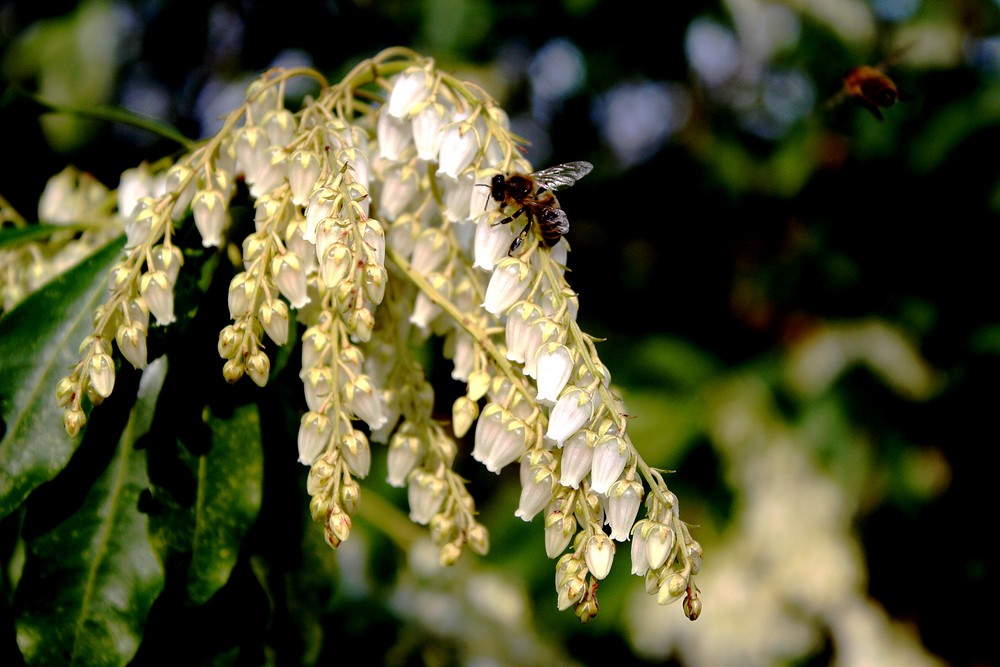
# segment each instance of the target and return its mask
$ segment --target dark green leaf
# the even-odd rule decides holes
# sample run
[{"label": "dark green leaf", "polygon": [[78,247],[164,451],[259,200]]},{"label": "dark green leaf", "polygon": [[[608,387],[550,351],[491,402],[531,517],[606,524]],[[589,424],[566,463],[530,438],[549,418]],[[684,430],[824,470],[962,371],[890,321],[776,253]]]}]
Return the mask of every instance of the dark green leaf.
[{"label": "dark green leaf", "polygon": [[153,528],[164,550],[188,554],[190,558],[187,576],[188,599],[197,604],[204,603],[227,582],[238,555],[242,539],[259,512],[262,493],[263,460],[259,418],[256,406],[247,405],[236,409],[229,418],[210,417],[207,422],[211,430],[211,446],[204,455],[194,456],[181,447],[176,453],[194,480],[195,496],[193,504],[186,506],[165,490],[160,490],[157,497],[164,507],[153,517]]},{"label": "dark green leaf", "polygon": [[128,663],[140,644],[148,611],[163,587],[163,569],[149,542],[146,515],[137,510],[140,492],[148,485],[145,454],[133,446],[149,428],[156,397],[163,381],[165,363],[153,363],[143,373],[137,402],[110,464],[94,484],[79,507],[63,522],[27,542],[27,560],[17,592],[17,640],[28,665],[123,665]]},{"label": "dark green leaf", "polygon": [[237,559],[242,539],[259,512],[262,493],[263,459],[259,418],[256,405],[239,407],[229,419],[210,418],[209,422],[213,433],[211,451],[197,460],[198,499],[192,514],[194,525],[191,566],[188,575],[188,596],[196,603],[203,603],[225,584]]},{"label": "dark green leaf", "polygon": [[64,231],[68,230],[67,226],[43,224],[34,224],[19,228],[9,227],[0,229],[0,248],[21,244],[34,240],[47,238],[56,232]]},{"label": "dark green leaf", "polygon": [[79,439],[69,438],[62,425],[61,410],[55,400],[55,385],[78,360],[78,345],[91,332],[93,311],[105,296],[108,271],[120,254],[123,240],[119,237],[73,269],[50,283],[0,318],[0,411],[6,428],[0,444],[0,517],[5,516],[19,506],[38,485],[53,478],[64,467],[79,444]]}]

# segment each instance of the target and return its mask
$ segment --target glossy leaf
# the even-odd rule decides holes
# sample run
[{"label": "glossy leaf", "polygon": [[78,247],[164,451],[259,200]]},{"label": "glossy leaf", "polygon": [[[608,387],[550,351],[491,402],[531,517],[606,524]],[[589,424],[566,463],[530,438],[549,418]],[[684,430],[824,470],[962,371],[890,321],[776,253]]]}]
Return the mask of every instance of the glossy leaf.
[{"label": "glossy leaf", "polygon": [[147,530],[147,516],[138,510],[139,493],[148,486],[145,454],[133,445],[149,428],[157,394],[163,382],[164,363],[153,362],[143,375],[136,404],[109,466],[90,489],[82,503],[65,520],[36,537],[28,539],[24,573],[16,591],[17,641],[28,665],[122,665],[129,662],[142,640],[146,617],[164,582],[163,569],[151,546]]},{"label": "glossy leaf", "polygon": [[67,226],[46,224],[31,224],[21,228],[9,227],[0,229],[0,248],[14,246],[32,241],[48,239],[52,235],[57,232],[66,232]]},{"label": "glossy leaf", "polygon": [[227,582],[238,555],[243,538],[259,512],[262,494],[263,460],[259,418],[256,406],[248,405],[236,409],[229,418],[209,417],[208,424],[211,430],[211,446],[205,454],[196,457],[183,450],[179,454],[183,465],[189,470],[195,483],[195,499],[191,506],[183,506],[167,493],[158,494],[165,510],[157,513],[153,525],[159,540],[167,550],[190,555],[187,577],[187,592],[191,603],[202,604]]},{"label": "glossy leaf", "polygon": [[78,345],[91,332],[93,311],[105,296],[108,271],[119,256],[124,239],[118,238],[68,272],[29,297],[0,319],[0,411],[6,428],[0,444],[0,518],[17,508],[37,486],[51,479],[66,465],[81,440],[68,437],[62,425],[61,410],[55,400],[55,384],[78,361]]},{"label": "glossy leaf", "polygon": [[197,460],[198,500],[193,514],[194,526],[191,566],[188,573],[188,595],[193,602],[203,603],[225,584],[236,561],[244,535],[259,512],[262,494],[263,459],[259,418],[256,406],[250,405],[236,410],[230,419],[210,418],[213,436],[211,451]]}]

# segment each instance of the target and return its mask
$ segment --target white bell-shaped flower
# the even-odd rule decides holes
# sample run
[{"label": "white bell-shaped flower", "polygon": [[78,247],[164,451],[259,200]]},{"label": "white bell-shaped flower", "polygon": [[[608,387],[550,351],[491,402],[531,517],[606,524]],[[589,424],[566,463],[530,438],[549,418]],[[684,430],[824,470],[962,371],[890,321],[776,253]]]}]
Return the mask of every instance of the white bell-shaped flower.
[{"label": "white bell-shaped flower", "polygon": [[495,403],[489,403],[485,407],[478,421],[474,440],[473,457],[485,465],[487,469],[498,474],[504,466],[516,460],[525,450],[527,439],[527,428],[525,424]]},{"label": "white bell-shaped flower", "polygon": [[397,119],[409,118],[421,104],[429,97],[434,79],[426,69],[418,67],[413,67],[406,70],[396,77],[388,100],[387,107],[388,114]]},{"label": "white bell-shaped flower", "polygon": [[613,562],[615,551],[615,543],[603,533],[599,532],[587,539],[585,551],[585,560],[588,569],[595,578],[599,580],[604,579],[609,573]]},{"label": "white bell-shaped flower", "polygon": [[[124,218],[130,218],[140,198],[153,195],[154,181],[147,162],[142,162],[138,167],[126,170],[122,173],[117,193],[118,213]],[[53,208],[47,204],[46,195],[49,187],[48,183],[40,201],[40,219],[46,221],[51,219],[48,209]],[[45,215],[41,214],[44,209]]]},{"label": "white bell-shaped flower", "polygon": [[277,146],[285,146],[290,143],[297,127],[297,123],[294,115],[288,109],[281,107],[267,111],[259,124],[266,130],[271,144]]},{"label": "white bell-shaped flower", "polygon": [[655,522],[650,529],[646,530],[646,552],[649,565],[651,569],[657,569],[665,564],[673,549],[674,545],[674,533],[672,529],[667,523]]},{"label": "white bell-shaped flower", "polygon": [[574,364],[572,355],[566,346],[556,343],[548,343],[541,348],[535,360],[535,366],[537,390],[536,399],[540,402],[555,402],[571,376]]},{"label": "white bell-shaped flower", "polygon": [[317,238],[317,227],[322,220],[334,216],[336,199],[338,194],[336,190],[328,187],[320,187],[311,194],[305,209],[305,228],[303,232],[303,238],[310,243],[315,243]]},{"label": "white bell-shaped flower", "polygon": [[577,387],[571,387],[563,391],[562,395],[550,411],[546,437],[552,439],[560,446],[573,434],[593,418],[593,399],[588,393]]},{"label": "white bell-shaped flower", "polygon": [[631,574],[639,576],[644,576],[649,569],[650,565],[647,554],[647,547],[644,526],[648,523],[648,519],[643,519],[635,523],[632,531],[631,542]]},{"label": "white bell-shaped flower", "polygon": [[447,492],[447,485],[445,481],[429,472],[422,470],[418,470],[409,477],[408,488],[408,499],[410,510],[410,520],[420,525],[427,525],[438,512],[442,506]]},{"label": "white bell-shaped flower", "polygon": [[470,166],[480,147],[480,142],[478,134],[474,128],[461,121],[455,121],[444,128],[438,158],[438,173],[457,178],[466,168]]},{"label": "white bell-shaped flower", "polygon": [[544,532],[544,537],[546,553],[549,558],[557,558],[568,546],[577,529],[577,523],[572,514],[568,515],[563,513],[558,502],[554,502],[546,508],[546,520]]},{"label": "white bell-shaped flower", "polygon": [[348,405],[357,417],[364,421],[373,429],[380,428],[388,419],[382,394],[374,384],[369,375],[361,374],[346,384],[345,395]]},{"label": "white bell-shaped flower", "polygon": [[328,399],[336,389],[333,380],[333,374],[330,368],[325,366],[310,367],[304,374],[303,381],[304,397],[309,410],[316,412],[325,412]]},{"label": "white bell-shaped flower", "polygon": [[447,110],[441,103],[431,102],[421,106],[412,119],[412,128],[414,143],[416,147],[418,158],[425,161],[432,161],[437,160],[443,135],[443,129],[448,119]]},{"label": "white bell-shaped flower", "polygon": [[596,441],[596,436],[591,430],[579,430],[565,441],[562,455],[560,484],[574,489],[579,488],[580,482],[591,472],[593,459],[593,447]]},{"label": "white bell-shaped flower", "polygon": [[310,298],[307,292],[306,283],[306,277],[300,258],[292,252],[289,251],[275,257],[271,263],[272,275],[281,294],[287,298],[292,307],[298,309],[310,302]]},{"label": "white bell-shaped flower", "polygon": [[89,361],[88,370],[90,386],[93,390],[103,398],[110,396],[113,390],[115,382],[115,376],[114,363],[112,359],[108,354],[103,353],[99,353],[92,356]]},{"label": "white bell-shaped flower", "polygon": [[482,304],[482,308],[495,315],[501,315],[522,296],[528,288],[533,276],[529,265],[519,258],[509,257],[504,259],[496,266],[488,284]]},{"label": "white bell-shaped flower", "polygon": [[116,333],[116,341],[120,350],[125,358],[137,369],[141,369],[147,367],[147,354],[146,329],[144,325],[134,323],[128,324],[121,324]]},{"label": "white bell-shaped flower", "polygon": [[262,303],[257,313],[257,317],[269,337],[278,345],[283,345],[287,342],[289,327],[289,316],[288,309],[284,302],[279,299],[275,299],[267,303]]},{"label": "white bell-shaped flower", "polygon": [[160,325],[166,325],[175,321],[174,308],[174,296],[171,284],[165,271],[151,271],[142,275],[140,279],[140,292],[150,311]]},{"label": "white bell-shaped flower", "polygon": [[628,540],[638,512],[643,494],[643,487],[637,480],[620,479],[613,483],[608,491],[608,505],[606,518],[611,530],[610,537],[618,542]]},{"label": "white bell-shaped flower", "polygon": [[371,461],[370,447],[367,437],[360,431],[353,429],[342,438],[339,444],[340,452],[352,475],[361,478],[366,477],[370,469]]},{"label": "white bell-shaped flower", "polygon": [[474,262],[473,266],[489,271],[493,270],[497,262],[507,255],[510,245],[514,239],[514,234],[510,225],[495,224],[496,216],[492,216],[488,213],[481,213],[477,220],[473,245]]},{"label": "white bell-shaped flower", "polygon": [[421,439],[412,433],[406,433],[401,430],[392,436],[387,455],[387,481],[392,487],[401,488],[405,486],[407,478],[419,462],[424,453],[424,449]]},{"label": "white bell-shaped flower", "polygon": [[200,190],[193,199],[192,210],[195,224],[202,238],[202,246],[207,247],[218,247],[222,240],[222,231],[228,221],[228,211],[221,190]]},{"label": "white bell-shaped flower", "polygon": [[408,147],[413,143],[413,129],[410,121],[397,118],[388,113],[384,107],[379,111],[376,129],[379,157],[395,162],[401,161]]},{"label": "white bell-shaped flower", "polygon": [[297,440],[298,448],[298,461],[306,465],[312,465],[325,449],[331,435],[331,421],[324,413],[309,411],[302,416]]},{"label": "white bell-shaped flower", "polygon": [[507,349],[506,354],[506,359],[520,363],[524,363],[530,328],[536,319],[543,315],[541,308],[537,304],[527,301],[522,301],[517,303],[508,310],[505,328],[505,337]]},{"label": "white bell-shaped flower", "polygon": [[456,179],[443,177],[438,180],[444,190],[444,207],[443,212],[445,219],[451,222],[456,222],[468,220],[471,200],[475,183],[472,173],[465,173]]},{"label": "white bell-shaped flower", "polygon": [[600,494],[606,494],[611,486],[619,477],[624,469],[629,457],[629,447],[625,440],[617,435],[609,433],[601,437],[595,446],[591,474],[591,491]]},{"label": "white bell-shaped flower", "polygon": [[531,454],[523,457],[521,461],[520,476],[522,487],[518,508],[515,512],[515,516],[527,522],[544,509],[552,499],[554,487],[554,476],[551,468],[552,454],[546,451],[533,450]]},{"label": "white bell-shaped flower", "polygon": [[308,149],[299,149],[292,153],[289,159],[288,168],[288,177],[293,203],[298,206],[303,206],[308,202],[309,198],[316,186],[322,169],[322,162],[319,155],[315,151]]}]

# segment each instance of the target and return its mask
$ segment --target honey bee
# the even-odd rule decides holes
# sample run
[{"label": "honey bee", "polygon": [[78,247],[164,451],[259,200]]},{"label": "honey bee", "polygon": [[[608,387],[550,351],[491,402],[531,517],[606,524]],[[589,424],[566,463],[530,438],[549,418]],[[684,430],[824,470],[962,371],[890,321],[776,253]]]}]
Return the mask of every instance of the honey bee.
[{"label": "honey bee", "polygon": [[884,118],[881,109],[892,107],[897,100],[904,101],[912,99],[912,95],[900,89],[894,81],[886,73],[889,60],[874,66],[864,65],[857,66],[852,69],[844,76],[841,90],[828,101],[827,106],[831,107],[848,98],[869,111],[880,121]]},{"label": "honey bee", "polygon": [[490,185],[490,196],[502,206],[518,206],[517,211],[493,224],[508,224],[524,215],[527,223],[510,245],[509,254],[513,255],[524,242],[532,222],[536,222],[546,247],[553,247],[570,228],[567,214],[560,208],[553,191],[570,186],[590,172],[594,165],[585,161],[576,161],[557,165],[528,174],[514,173],[507,176],[500,174],[493,176]]}]

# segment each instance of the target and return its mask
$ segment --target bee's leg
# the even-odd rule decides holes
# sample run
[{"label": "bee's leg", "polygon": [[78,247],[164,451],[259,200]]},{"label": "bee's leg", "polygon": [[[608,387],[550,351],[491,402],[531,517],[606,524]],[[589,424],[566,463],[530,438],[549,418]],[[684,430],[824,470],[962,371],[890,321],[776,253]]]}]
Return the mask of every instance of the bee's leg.
[{"label": "bee's leg", "polygon": [[[531,226],[533,219],[532,213],[528,212],[526,216],[527,222],[520,232],[514,239],[510,245],[508,253],[509,256],[513,256],[517,249],[527,240],[528,232]],[[511,218],[515,217],[523,211],[527,211],[527,208],[523,208]]]},{"label": "bee's leg", "polygon": [[519,237],[526,238],[528,231],[531,226],[532,220],[529,215],[527,222],[519,234]]},{"label": "bee's leg", "polygon": [[513,256],[523,243],[526,237],[523,234],[516,237],[515,238],[510,245],[508,253],[509,256]]},{"label": "bee's leg", "polygon": [[528,234],[527,233],[530,227],[530,222],[513,240],[510,245],[508,253],[509,256],[513,256],[518,249],[522,246],[527,239]]},{"label": "bee's leg", "polygon": [[[519,217],[527,212],[527,207],[522,207],[513,214],[507,217],[493,223],[493,225],[504,224],[509,224],[515,219]],[[529,217],[529,226],[530,224],[530,215]]]}]

